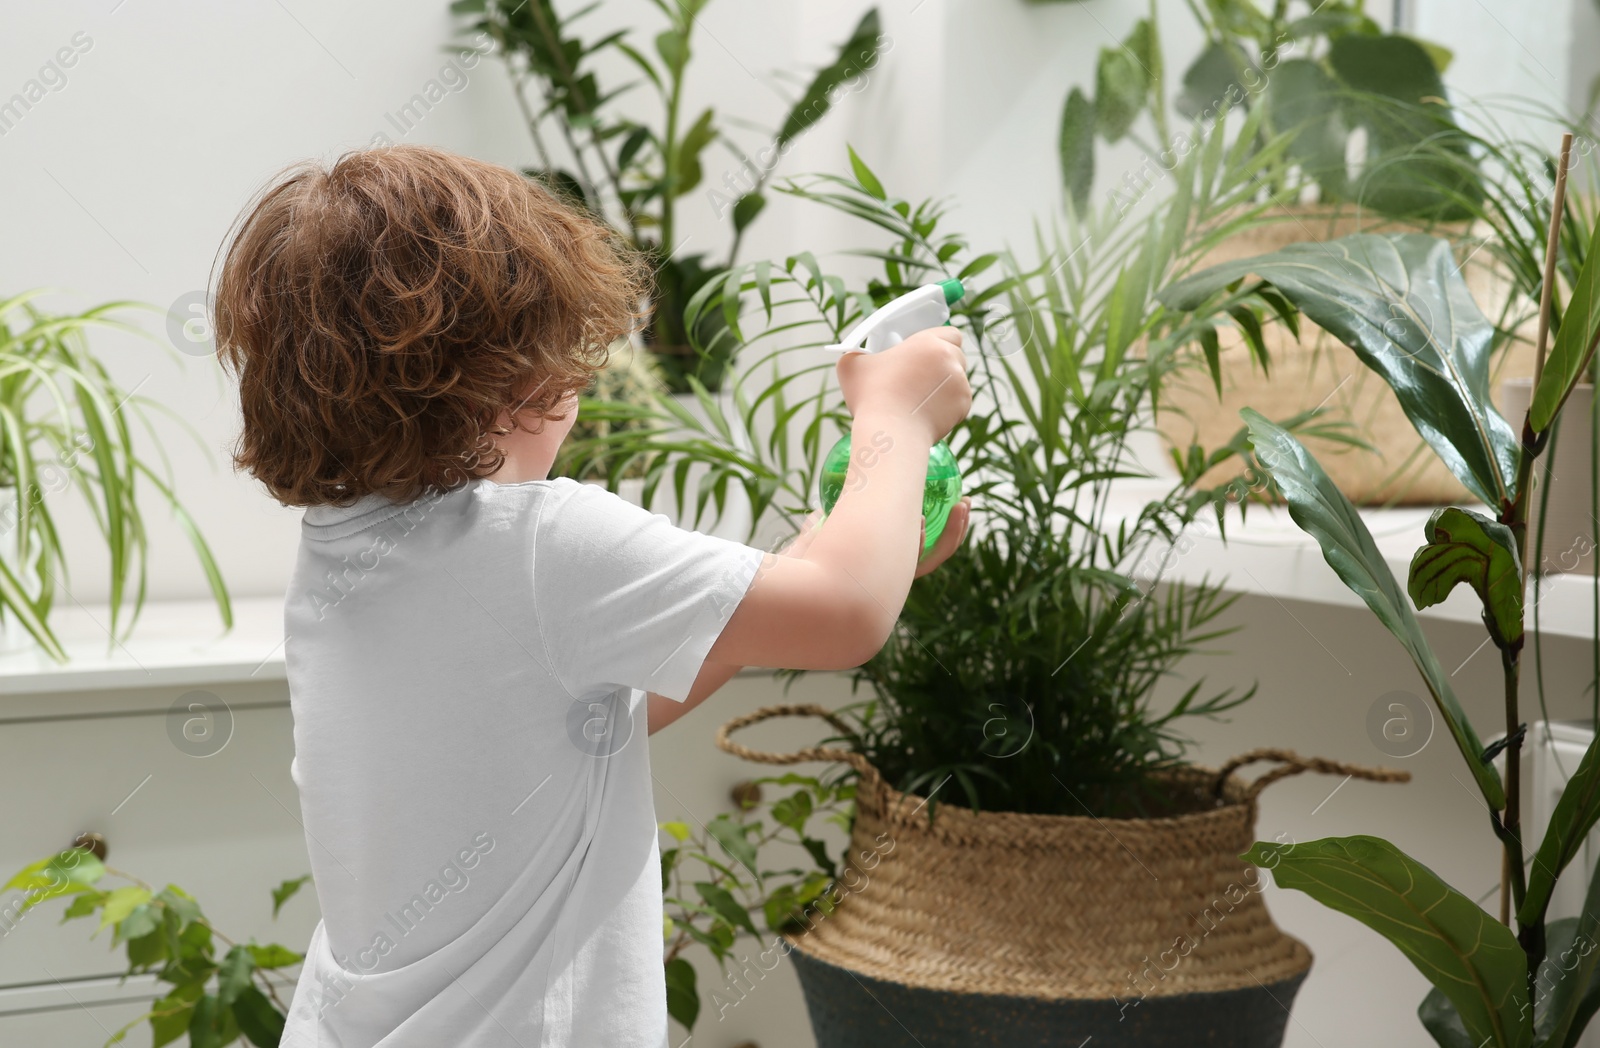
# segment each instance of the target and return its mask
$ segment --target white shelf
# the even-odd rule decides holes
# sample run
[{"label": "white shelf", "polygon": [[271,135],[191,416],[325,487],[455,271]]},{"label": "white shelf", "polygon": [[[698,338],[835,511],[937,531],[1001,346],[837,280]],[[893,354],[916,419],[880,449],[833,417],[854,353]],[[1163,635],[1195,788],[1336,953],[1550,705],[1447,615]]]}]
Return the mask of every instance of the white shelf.
[{"label": "white shelf", "polygon": [[[51,621],[72,659],[58,665],[14,631],[0,648],[0,696],[61,692],[285,680],[282,599],[257,597],[235,601],[235,628],[223,634],[214,605],[208,599],[148,603],[130,639],[114,648],[108,644],[106,608],[61,607]],[[1170,581],[1220,580],[1228,590],[1295,601],[1363,608],[1326,563],[1316,542],[1297,528],[1284,508],[1256,505],[1241,523],[1237,508],[1230,509],[1225,544],[1212,517],[1196,523],[1173,552],[1163,577]],[[1588,575],[1556,575],[1544,581],[1540,624],[1547,636],[1589,638],[1593,633],[1594,582]],[[1403,583],[1431,507],[1362,511],[1390,569]],[[1477,597],[1462,586],[1445,603],[1420,613],[1422,617],[1479,624]],[[1113,494],[1109,518],[1131,513],[1165,489],[1158,483],[1128,483]]]},{"label": "white shelf", "polygon": [[[1231,591],[1297,601],[1365,608],[1364,603],[1344,585],[1324,558],[1315,540],[1300,530],[1284,507],[1252,505],[1243,521],[1236,506],[1228,510],[1225,541],[1210,511],[1184,534],[1187,542],[1176,545],[1164,574],[1165,580],[1193,582],[1209,577]],[[1540,627],[1545,636],[1589,638],[1593,635],[1595,582],[1588,574],[1560,574],[1547,576],[1541,584]],[[1414,552],[1424,543],[1424,527],[1435,506],[1365,510],[1360,512],[1390,569],[1403,588]],[[1481,624],[1480,606],[1474,593],[1462,585],[1443,603],[1418,613],[1420,617]],[[1149,499],[1160,496],[1169,485],[1149,482],[1127,482],[1112,495],[1109,516],[1135,513]],[[1139,571],[1140,577],[1149,578],[1152,572]],[[1532,609],[1527,624],[1532,629]]]},{"label": "white shelf", "polygon": [[67,664],[56,663],[8,618],[5,644],[0,647],[0,696],[106,689],[124,689],[194,684],[285,680],[282,598],[245,598],[234,601],[235,626],[224,634],[215,604],[208,600],[147,602],[129,640],[111,646],[107,607],[60,606],[52,615],[50,624],[71,658]]}]

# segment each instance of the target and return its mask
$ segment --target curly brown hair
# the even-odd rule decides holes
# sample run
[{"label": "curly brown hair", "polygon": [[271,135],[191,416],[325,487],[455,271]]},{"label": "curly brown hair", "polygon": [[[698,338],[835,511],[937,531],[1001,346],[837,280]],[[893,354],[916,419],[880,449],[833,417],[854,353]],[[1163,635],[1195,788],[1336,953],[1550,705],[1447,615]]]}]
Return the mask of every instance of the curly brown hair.
[{"label": "curly brown hair", "polygon": [[327,170],[314,161],[295,165],[273,180],[241,214],[222,263],[213,301],[220,358],[238,375],[244,426],[233,455],[236,467],[249,471],[285,506],[347,505],[372,492],[403,503],[492,474],[504,461],[491,436],[511,432],[497,422],[508,410],[517,429],[524,413],[544,423],[565,398],[588,387],[612,343],[639,327],[648,279],[644,259],[608,227],[560,202],[552,193],[507,168],[424,146],[399,145],[345,153]]}]

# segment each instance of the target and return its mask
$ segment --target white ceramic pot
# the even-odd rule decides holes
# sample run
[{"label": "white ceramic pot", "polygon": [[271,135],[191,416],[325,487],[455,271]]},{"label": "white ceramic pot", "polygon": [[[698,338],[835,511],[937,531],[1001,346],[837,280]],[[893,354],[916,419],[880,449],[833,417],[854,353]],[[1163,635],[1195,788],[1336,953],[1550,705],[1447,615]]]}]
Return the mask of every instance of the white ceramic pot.
[{"label": "white ceramic pot", "polygon": [[[1575,387],[1562,412],[1553,460],[1547,452],[1535,466],[1535,479],[1549,477],[1549,500],[1542,561],[1537,567],[1541,573],[1567,572],[1587,574],[1593,571],[1596,543],[1596,529],[1593,515],[1593,452],[1591,423],[1594,404],[1594,385],[1583,384]],[[1532,397],[1532,379],[1509,379],[1501,385],[1506,416],[1519,434]],[[1542,494],[1536,485],[1529,515],[1528,556],[1533,561]]]}]

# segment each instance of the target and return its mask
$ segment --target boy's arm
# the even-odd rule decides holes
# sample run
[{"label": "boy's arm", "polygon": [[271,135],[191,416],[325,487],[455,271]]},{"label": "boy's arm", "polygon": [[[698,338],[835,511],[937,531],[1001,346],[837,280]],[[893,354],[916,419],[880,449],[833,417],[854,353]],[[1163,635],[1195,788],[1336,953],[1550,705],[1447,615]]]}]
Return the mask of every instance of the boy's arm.
[{"label": "boy's arm", "polygon": [[[652,734],[677,720],[714,693],[741,670],[741,666],[706,661],[703,665],[688,698],[679,702],[654,693],[648,695],[648,731]],[[964,539],[970,519],[970,499],[964,498],[953,507],[945,530],[932,550],[919,562],[915,575],[919,577],[932,571],[952,555]],[[810,516],[799,534],[779,555],[790,557],[802,557],[820,530],[822,517],[819,511]]]}]

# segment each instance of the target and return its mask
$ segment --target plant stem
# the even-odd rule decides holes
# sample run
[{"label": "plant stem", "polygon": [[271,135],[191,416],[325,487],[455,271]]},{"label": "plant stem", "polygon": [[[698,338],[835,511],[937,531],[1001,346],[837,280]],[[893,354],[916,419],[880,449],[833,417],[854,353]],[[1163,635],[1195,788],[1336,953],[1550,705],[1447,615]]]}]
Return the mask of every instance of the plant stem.
[{"label": "plant stem", "polygon": [[1541,293],[1534,377],[1535,390],[1542,377],[1548,340],[1562,218],[1565,208],[1565,193],[1573,137],[1571,133],[1563,133],[1553,194],[1551,218],[1548,229],[1543,284]]}]

